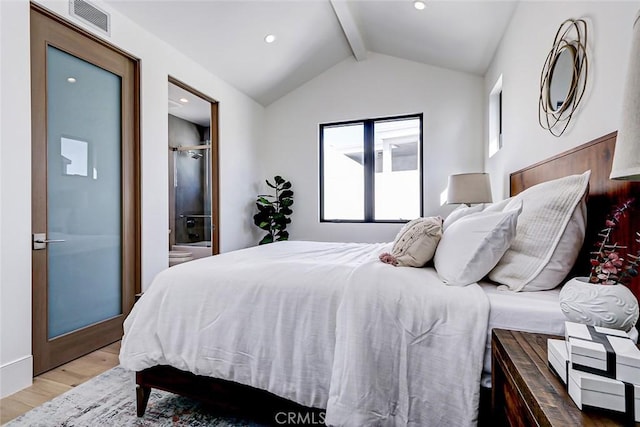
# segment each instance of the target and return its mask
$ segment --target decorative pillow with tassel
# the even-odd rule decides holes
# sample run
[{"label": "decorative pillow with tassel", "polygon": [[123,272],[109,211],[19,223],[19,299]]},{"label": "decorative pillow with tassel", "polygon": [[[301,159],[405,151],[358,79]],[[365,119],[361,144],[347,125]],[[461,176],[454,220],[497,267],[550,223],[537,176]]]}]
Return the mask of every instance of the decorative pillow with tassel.
[{"label": "decorative pillow with tassel", "polygon": [[439,217],[416,218],[404,225],[395,238],[391,253],[384,253],[380,255],[380,261],[396,266],[422,267],[433,258],[438,244],[442,236],[443,230],[443,219]]}]

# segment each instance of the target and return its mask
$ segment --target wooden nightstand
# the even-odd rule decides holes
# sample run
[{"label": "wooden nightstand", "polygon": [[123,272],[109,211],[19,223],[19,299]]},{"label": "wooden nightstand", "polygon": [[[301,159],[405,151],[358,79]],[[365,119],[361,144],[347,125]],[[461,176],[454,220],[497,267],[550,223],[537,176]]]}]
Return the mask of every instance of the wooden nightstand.
[{"label": "wooden nightstand", "polygon": [[623,415],[594,409],[579,410],[568,395],[564,385],[548,367],[547,356],[547,338],[563,339],[563,337],[495,329],[492,334],[492,408],[494,425],[506,426],[556,426],[560,427],[577,426],[617,426],[624,425]]}]

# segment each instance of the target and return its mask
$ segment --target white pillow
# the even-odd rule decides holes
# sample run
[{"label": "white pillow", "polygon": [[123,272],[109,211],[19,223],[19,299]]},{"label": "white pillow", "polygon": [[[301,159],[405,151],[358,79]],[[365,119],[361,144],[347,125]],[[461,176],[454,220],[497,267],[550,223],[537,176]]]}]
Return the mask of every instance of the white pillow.
[{"label": "white pillow", "polygon": [[426,263],[432,259],[439,241],[442,235],[442,218],[438,217],[427,217],[425,218],[417,218],[405,224],[395,238],[391,254],[396,259],[394,265],[400,266],[423,267]]},{"label": "white pillow", "polygon": [[484,208],[484,204],[480,204],[472,206],[468,206],[464,204],[462,204],[452,211],[445,219],[443,223],[443,230],[445,230],[452,224],[456,221],[468,215],[482,211]]},{"label": "white pillow", "polygon": [[504,211],[505,207],[511,202],[511,198],[509,198],[504,200],[486,205],[483,211],[484,212],[499,212]]},{"label": "white pillow", "polygon": [[512,203],[523,202],[523,209],[518,221],[516,237],[508,251],[488,276],[491,280],[505,285],[514,291],[533,291],[553,289],[564,279],[571,269],[578,255],[585,236],[586,212],[586,200],[590,170],[580,175],[574,175],[539,184],[532,187],[513,197],[505,209],[509,209]]},{"label": "white pillow", "polygon": [[435,268],[441,280],[448,285],[464,286],[479,281],[496,265],[510,245],[515,236],[518,216],[522,209],[522,202],[513,205],[510,209],[500,212],[480,212],[466,216],[453,223],[444,233],[435,253],[434,260]]},{"label": "white pillow", "polygon": [[448,215],[444,221],[443,226],[443,230],[445,230],[453,223],[461,218],[474,213],[481,212],[490,212],[503,211],[504,208],[511,199],[508,199],[493,203],[485,203],[479,204],[472,206],[468,206],[463,204],[459,206],[455,209]]}]

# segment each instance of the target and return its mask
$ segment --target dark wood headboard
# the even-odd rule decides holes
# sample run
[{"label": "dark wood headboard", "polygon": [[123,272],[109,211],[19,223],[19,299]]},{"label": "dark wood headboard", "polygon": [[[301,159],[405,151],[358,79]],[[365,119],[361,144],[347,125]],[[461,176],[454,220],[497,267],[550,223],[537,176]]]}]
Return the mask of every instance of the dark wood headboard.
[{"label": "dark wood headboard", "polygon": [[[527,188],[539,183],[569,175],[582,173],[591,169],[589,193],[587,204],[587,230],[584,244],[578,259],[569,277],[588,275],[590,270],[589,255],[596,241],[596,235],[604,226],[605,219],[614,207],[632,197],[636,199],[634,204],[613,235],[614,241],[635,251],[639,245],[634,241],[635,231],[640,231],[640,182],[615,181],[609,179],[617,131],[597,139],[513,173],[510,176],[510,195],[515,195]],[[640,300],[640,277],[636,277],[630,284],[630,288]]]}]

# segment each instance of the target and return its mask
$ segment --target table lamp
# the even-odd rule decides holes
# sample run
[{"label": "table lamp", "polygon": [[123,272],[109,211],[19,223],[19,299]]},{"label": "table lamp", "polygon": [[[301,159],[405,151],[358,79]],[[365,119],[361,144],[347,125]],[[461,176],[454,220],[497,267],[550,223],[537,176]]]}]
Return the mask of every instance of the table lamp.
[{"label": "table lamp", "polygon": [[609,178],[619,180],[640,181],[640,11],[636,16],[633,29],[631,52],[624,91],[622,107],[622,119],[617,135],[611,174]]},{"label": "table lamp", "polygon": [[488,203],[492,202],[492,195],[491,191],[490,178],[488,173],[466,173],[450,175],[448,179],[447,204],[465,204],[470,205],[476,203]]}]

